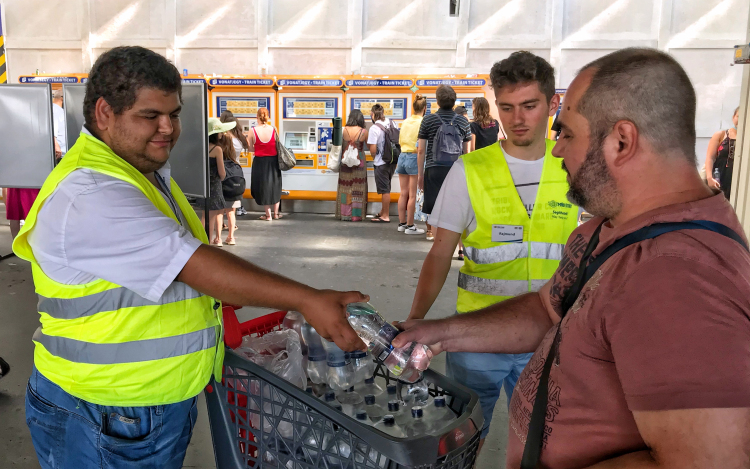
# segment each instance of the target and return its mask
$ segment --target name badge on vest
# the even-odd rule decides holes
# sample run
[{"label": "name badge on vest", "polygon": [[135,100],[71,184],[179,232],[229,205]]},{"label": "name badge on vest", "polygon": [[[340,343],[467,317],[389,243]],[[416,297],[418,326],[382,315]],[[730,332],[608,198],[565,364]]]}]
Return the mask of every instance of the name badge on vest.
[{"label": "name badge on vest", "polygon": [[492,242],[503,242],[510,243],[514,242],[521,243],[523,240],[523,232],[524,228],[523,226],[509,225],[492,225],[492,234],[491,238]]}]

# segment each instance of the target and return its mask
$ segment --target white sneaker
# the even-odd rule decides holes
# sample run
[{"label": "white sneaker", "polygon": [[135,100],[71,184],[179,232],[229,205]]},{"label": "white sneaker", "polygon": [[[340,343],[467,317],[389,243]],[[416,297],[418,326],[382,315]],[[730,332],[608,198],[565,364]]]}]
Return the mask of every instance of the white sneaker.
[{"label": "white sneaker", "polygon": [[405,231],[407,227],[405,223],[403,224],[399,224],[398,226],[398,230],[399,232],[403,232]]},{"label": "white sneaker", "polygon": [[416,227],[416,225],[413,225],[409,227],[406,227],[405,232],[405,234],[410,235],[420,235],[425,233],[425,230],[420,228]]}]

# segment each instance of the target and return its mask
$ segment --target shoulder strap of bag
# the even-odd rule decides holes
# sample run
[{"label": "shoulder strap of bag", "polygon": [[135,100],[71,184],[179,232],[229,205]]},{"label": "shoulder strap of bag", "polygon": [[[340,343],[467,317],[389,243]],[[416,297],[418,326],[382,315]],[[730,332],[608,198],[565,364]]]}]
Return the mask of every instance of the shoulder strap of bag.
[{"label": "shoulder strap of bag", "polygon": [[[716,232],[737,242],[748,252],[748,247],[742,237],[725,225],[711,221],[701,220],[694,221],[658,223],[644,227],[617,240],[593,259],[589,259],[599,242],[599,235],[604,221],[596,228],[582,257],[578,268],[576,280],[564,297],[562,304],[562,317],[564,318],[570,308],[575,302],[586,283],[603,264],[616,253],[629,246],[645,240],[654,238],[673,231],[698,229]],[[549,377],[553,361],[557,355],[559,345],[561,320],[558,324],[555,336],[545,362],[535,398],[521,464],[521,469],[538,469],[544,440],[544,430],[547,410]]]}]

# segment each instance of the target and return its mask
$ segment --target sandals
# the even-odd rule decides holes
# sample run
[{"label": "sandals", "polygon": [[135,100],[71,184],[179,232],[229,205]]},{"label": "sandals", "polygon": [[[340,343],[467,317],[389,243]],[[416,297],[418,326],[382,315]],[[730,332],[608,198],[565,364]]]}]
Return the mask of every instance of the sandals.
[{"label": "sandals", "polygon": [[227,238],[225,241],[226,244],[229,245],[236,245],[236,242],[235,238]]},{"label": "sandals", "polygon": [[211,243],[211,245],[218,247],[223,247],[222,241],[219,238],[218,240],[214,239]]},{"label": "sandals", "polygon": [[464,260],[464,253],[462,249],[459,249],[457,259],[461,261]]},{"label": "sandals", "polygon": [[369,220],[373,223],[390,223],[390,220],[385,220],[380,217],[381,216],[377,216]]},{"label": "sandals", "polygon": [[259,220],[268,221],[272,221],[272,218],[269,218],[264,215],[263,215],[258,218]]},{"label": "sandals", "polygon": [[272,217],[276,220],[283,218],[282,215],[278,214],[277,214]]}]

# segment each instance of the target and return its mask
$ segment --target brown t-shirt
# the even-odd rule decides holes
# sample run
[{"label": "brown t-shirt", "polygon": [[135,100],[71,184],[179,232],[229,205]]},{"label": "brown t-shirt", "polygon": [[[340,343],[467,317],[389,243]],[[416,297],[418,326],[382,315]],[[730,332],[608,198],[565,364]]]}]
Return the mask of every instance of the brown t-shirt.
[{"label": "brown t-shirt", "polygon": [[[750,256],[738,242],[713,232],[702,230],[682,230],[626,247],[607,261],[588,282],[562,322],[562,334],[558,357],[551,370],[545,440],[541,461],[543,466],[556,469],[581,468],[630,452],[647,449],[631,412],[676,409],[750,407]],[[659,222],[706,220],[722,223],[744,237],[742,227],[722,193],[699,201],[658,208],[614,229],[604,224],[594,257],[617,239],[644,226]],[[521,375],[511,401],[507,468],[519,468],[538,382],[555,332],[552,328]],[[595,218],[576,229],[570,236],[551,288],[552,305],[560,315],[562,298],[575,280],[580,259],[594,230],[604,220]]]}]

